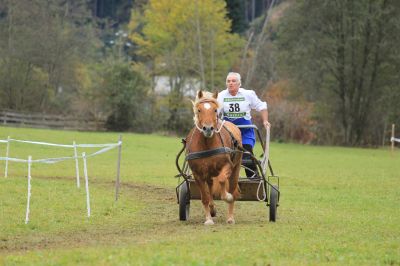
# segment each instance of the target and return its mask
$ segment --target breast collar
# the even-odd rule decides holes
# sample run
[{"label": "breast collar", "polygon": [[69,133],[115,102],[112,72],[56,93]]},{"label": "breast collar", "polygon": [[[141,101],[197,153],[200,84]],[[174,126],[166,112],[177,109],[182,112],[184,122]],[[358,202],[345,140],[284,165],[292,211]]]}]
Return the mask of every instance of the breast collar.
[{"label": "breast collar", "polygon": [[[238,146],[239,144],[238,142],[234,137],[232,133],[224,126],[226,125],[222,125],[222,129],[223,128],[230,134],[232,143],[234,148],[234,149],[225,146],[221,135],[220,132],[217,133],[220,138],[222,146],[218,148],[201,151],[196,152],[192,152],[191,153],[189,149],[187,149],[186,160],[191,160],[205,158],[213,156],[220,154],[231,154],[231,158],[238,150]],[[192,139],[195,131],[194,129],[190,139],[189,144],[189,146],[192,141]]]}]

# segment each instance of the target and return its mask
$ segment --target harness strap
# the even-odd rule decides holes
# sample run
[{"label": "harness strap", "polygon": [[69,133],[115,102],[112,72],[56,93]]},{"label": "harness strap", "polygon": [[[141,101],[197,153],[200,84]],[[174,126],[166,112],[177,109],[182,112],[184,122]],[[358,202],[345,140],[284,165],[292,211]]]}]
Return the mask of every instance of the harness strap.
[{"label": "harness strap", "polygon": [[238,141],[234,136],[232,132],[224,125],[223,126],[223,127],[229,134],[231,138],[233,147],[239,149],[240,151],[244,151],[244,149],[240,146]]},{"label": "harness strap", "polygon": [[191,160],[203,158],[213,156],[219,154],[228,153],[232,153],[235,151],[230,148],[226,147],[223,147],[219,148],[197,152],[193,152],[186,155],[186,160]]}]

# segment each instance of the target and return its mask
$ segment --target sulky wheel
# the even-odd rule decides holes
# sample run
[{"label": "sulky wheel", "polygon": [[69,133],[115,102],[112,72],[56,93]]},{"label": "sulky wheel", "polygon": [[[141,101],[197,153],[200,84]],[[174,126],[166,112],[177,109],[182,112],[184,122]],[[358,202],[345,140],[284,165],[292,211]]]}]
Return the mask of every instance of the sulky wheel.
[{"label": "sulky wheel", "polygon": [[188,183],[184,182],[179,188],[179,218],[181,221],[185,221],[188,220],[189,216],[190,205],[190,201],[188,187]]},{"label": "sulky wheel", "polygon": [[279,190],[278,186],[275,186],[274,184],[273,188],[270,188],[271,192],[270,190],[269,208],[269,221],[274,222],[276,221],[277,208],[278,202],[278,190]]}]

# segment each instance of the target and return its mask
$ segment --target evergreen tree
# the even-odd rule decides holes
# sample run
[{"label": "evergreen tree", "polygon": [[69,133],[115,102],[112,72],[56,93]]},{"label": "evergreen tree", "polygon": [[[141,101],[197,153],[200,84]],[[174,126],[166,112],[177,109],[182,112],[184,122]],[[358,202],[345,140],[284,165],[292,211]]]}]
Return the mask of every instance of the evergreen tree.
[{"label": "evergreen tree", "polygon": [[235,33],[240,33],[238,34],[244,33],[247,28],[248,28],[248,24],[246,20],[245,7],[245,2],[241,0],[226,0],[228,12],[228,16],[229,18],[232,22],[232,26],[231,31]]}]

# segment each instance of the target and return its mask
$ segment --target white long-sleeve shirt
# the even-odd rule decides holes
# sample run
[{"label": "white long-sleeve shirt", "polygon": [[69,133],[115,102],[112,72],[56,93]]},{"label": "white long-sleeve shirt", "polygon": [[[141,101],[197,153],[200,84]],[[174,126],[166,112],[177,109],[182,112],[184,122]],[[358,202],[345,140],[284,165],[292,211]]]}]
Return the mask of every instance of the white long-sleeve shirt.
[{"label": "white long-sleeve shirt", "polygon": [[223,110],[224,116],[230,119],[245,118],[243,119],[250,120],[251,118],[251,110],[254,109],[257,111],[261,111],[262,110],[267,109],[267,103],[260,100],[256,94],[253,90],[247,90],[239,87],[238,93],[234,97],[229,93],[228,89],[221,91],[218,95],[218,101],[220,105],[219,113]]}]

